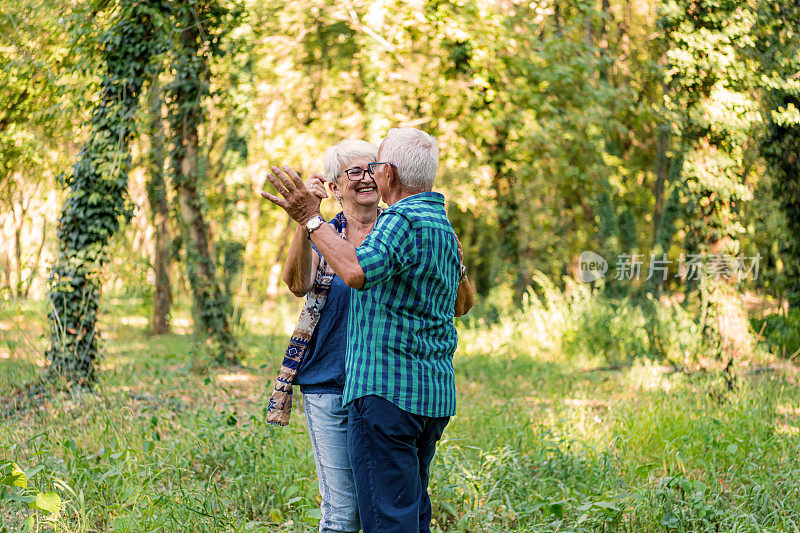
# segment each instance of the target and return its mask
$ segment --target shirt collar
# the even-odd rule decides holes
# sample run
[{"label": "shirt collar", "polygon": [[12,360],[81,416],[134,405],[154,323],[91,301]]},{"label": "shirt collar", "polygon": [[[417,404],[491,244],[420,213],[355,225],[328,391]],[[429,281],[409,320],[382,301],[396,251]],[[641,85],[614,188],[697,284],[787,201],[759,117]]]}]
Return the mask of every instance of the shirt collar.
[{"label": "shirt collar", "polygon": [[436,192],[431,191],[427,192],[421,192],[402,199],[394,203],[391,207],[395,207],[407,203],[412,203],[421,202],[439,204],[444,205],[444,198],[443,194]]}]

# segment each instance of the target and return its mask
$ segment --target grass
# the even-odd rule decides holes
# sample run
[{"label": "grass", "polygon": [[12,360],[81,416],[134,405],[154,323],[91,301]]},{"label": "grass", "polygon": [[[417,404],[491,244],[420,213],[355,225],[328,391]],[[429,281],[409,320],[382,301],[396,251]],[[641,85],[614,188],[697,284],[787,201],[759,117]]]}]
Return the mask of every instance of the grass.
[{"label": "grass", "polygon": [[[571,317],[552,318],[553,308],[532,303],[524,312],[485,324],[475,317],[459,322],[460,345],[455,360],[460,406],[437,449],[430,486],[435,530],[457,532],[618,531],[800,531],[800,396],[796,366],[758,354],[758,366],[741,364],[733,392],[715,375],[685,375],[639,353],[633,362],[609,366],[590,349],[592,336],[606,336],[596,319],[582,340],[584,353],[566,353],[562,338],[575,339],[575,328],[557,328]],[[28,528],[44,531],[315,531],[319,516],[317,482],[300,401],[287,428],[275,428],[263,422],[263,411],[297,307],[288,301],[272,309],[249,308],[240,327],[242,344],[248,356],[245,368],[222,368],[205,365],[187,334],[147,337],[141,303],[132,298],[107,303],[102,328],[107,348],[97,394],[45,399],[1,421],[0,466],[6,461],[0,484],[14,485],[13,462],[27,475],[28,487],[0,487],[0,531]],[[7,399],[14,387],[37,376],[42,371],[44,305],[4,303],[0,316],[0,395]],[[175,321],[179,333],[188,331],[188,311],[179,308]],[[605,350],[626,351],[628,344],[602,341]],[[614,324],[614,331],[626,331],[626,324]],[[552,320],[543,333],[542,320]],[[560,340],[551,332],[564,330]]]}]

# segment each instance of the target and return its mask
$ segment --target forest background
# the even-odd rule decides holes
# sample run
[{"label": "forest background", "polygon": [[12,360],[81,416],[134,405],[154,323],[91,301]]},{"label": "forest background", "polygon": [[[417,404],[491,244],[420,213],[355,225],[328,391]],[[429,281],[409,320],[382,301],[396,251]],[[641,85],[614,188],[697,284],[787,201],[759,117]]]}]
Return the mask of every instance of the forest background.
[{"label": "forest background", "polygon": [[[800,7],[788,0],[411,1],[359,1],[98,0],[90,2],[23,0],[0,4],[0,243],[1,361],[5,366],[9,415],[31,423],[31,405],[50,405],[56,417],[69,410],[54,390],[104,391],[141,384],[152,356],[166,349],[209,387],[232,368],[267,389],[298,307],[279,279],[294,223],[260,196],[270,165],[287,163],[306,175],[320,169],[323,150],[346,137],[379,142],[390,127],[415,126],[438,137],[441,161],[435,189],[445,194],[450,220],[464,245],[466,264],[477,294],[475,309],[459,322],[465,371],[488,372],[497,353],[621,376],[643,364],[664,383],[690,375],[685,394],[703,393],[714,406],[751,402],[751,375],[768,372],[774,401],[764,426],[796,435],[800,408],[775,391],[794,385],[800,330]],[[621,500],[550,498],[544,491],[526,520],[589,525],[656,523],[661,527],[699,527],[692,520],[725,520],[694,505],[690,518],[654,502],[639,515]],[[254,523],[314,522],[308,479],[294,491],[279,490],[267,510],[239,509]],[[436,500],[441,527],[477,527],[482,515],[462,496]],[[517,501],[500,501],[489,514],[511,527],[527,528]],[[2,444],[21,453],[2,460],[11,495],[14,467],[37,448],[23,439]],[[605,277],[587,282],[584,252],[594,252],[609,262]],[[696,481],[684,471],[665,491],[692,500]],[[117,357],[132,348],[144,352],[127,383]],[[755,259],[759,268],[737,276],[737,261]],[[120,519],[98,502],[104,517],[83,516],[87,521]],[[753,512],[762,524],[788,515]],[[640,488],[649,485],[636,475],[624,482]],[[780,493],[778,478],[767,475],[771,492]],[[63,456],[61,443],[42,447]],[[501,450],[528,453],[508,443]],[[103,438],[87,434],[86,445]],[[640,258],[641,273],[629,268]]]}]

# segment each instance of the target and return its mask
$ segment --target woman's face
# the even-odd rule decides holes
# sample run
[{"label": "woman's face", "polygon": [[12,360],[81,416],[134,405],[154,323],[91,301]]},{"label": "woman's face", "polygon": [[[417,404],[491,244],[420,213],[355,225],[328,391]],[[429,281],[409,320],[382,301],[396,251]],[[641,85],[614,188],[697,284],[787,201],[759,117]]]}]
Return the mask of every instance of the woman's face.
[{"label": "woman's face", "polygon": [[360,206],[376,207],[380,200],[380,195],[376,185],[371,175],[365,172],[360,180],[354,181],[350,179],[345,170],[356,168],[366,169],[368,164],[374,161],[368,158],[352,158],[343,169],[338,178],[338,183],[334,182],[329,182],[329,187],[336,196],[341,198],[343,206],[353,208]]}]

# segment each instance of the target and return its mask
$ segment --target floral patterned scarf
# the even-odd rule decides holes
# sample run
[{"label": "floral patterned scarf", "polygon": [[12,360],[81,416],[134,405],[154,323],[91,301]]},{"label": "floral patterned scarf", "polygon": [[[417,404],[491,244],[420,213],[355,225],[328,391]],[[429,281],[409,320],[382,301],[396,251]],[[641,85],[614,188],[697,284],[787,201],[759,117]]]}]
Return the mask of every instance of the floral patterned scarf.
[{"label": "floral patterned scarf", "polygon": [[[289,423],[292,402],[293,386],[299,368],[308,352],[310,342],[328,297],[334,273],[327,261],[321,256],[314,283],[308,295],[300,316],[285,353],[281,368],[277,377],[272,395],[269,400],[266,416],[267,423],[285,426]],[[346,239],[346,219],[341,211],[330,222],[342,238]]]}]

